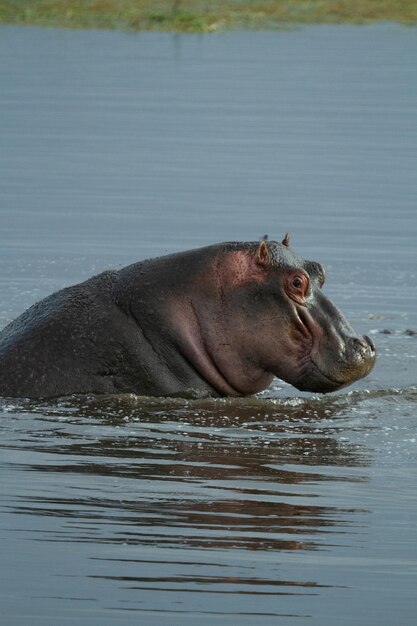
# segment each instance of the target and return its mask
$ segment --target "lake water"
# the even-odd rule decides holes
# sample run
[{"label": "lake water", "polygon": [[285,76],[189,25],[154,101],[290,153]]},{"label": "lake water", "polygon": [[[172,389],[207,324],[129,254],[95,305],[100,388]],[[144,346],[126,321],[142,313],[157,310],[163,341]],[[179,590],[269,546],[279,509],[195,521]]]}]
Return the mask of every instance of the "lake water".
[{"label": "lake water", "polygon": [[364,27],[309,27],[286,32],[240,32],[206,36],[0,28],[0,327],[41,297],[109,267],[118,267],[143,258],[226,240],[256,240],[266,233],[274,240],[290,229],[296,253],[323,262],[329,274],[325,292],[343,309],[359,332],[370,334],[378,347],[378,363],[369,377],[343,392],[322,397],[300,393],[279,381],[255,399],[189,401],[127,397],[68,398],[46,404],[0,399],[1,537],[0,606],[5,625],[61,624],[229,625],[411,626],[417,612],[417,277],[417,29],[388,25]]}]

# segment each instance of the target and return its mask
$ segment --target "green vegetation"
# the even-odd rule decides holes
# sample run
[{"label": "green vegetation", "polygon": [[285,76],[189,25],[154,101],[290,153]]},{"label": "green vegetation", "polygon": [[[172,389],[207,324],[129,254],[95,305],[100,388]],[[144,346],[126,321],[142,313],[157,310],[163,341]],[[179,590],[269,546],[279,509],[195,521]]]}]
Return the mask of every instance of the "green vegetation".
[{"label": "green vegetation", "polygon": [[199,0],[0,0],[0,22],[11,24],[32,24],[55,27],[169,31],[190,32],[208,32],[238,28],[261,29],[281,28],[291,24],[319,23],[323,24],[348,23],[362,24],[377,21],[394,21],[406,24],[417,24],[417,0],[209,0],[205,1]]}]

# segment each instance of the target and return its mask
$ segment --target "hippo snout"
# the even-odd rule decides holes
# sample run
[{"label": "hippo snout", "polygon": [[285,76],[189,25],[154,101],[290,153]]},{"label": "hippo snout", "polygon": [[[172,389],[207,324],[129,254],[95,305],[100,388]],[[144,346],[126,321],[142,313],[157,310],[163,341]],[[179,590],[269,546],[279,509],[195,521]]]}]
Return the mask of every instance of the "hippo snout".
[{"label": "hippo snout", "polygon": [[376,351],[374,343],[367,335],[362,336],[353,336],[345,338],[345,353],[343,358],[339,361],[339,365],[335,365],[335,369],[332,377],[334,381],[338,383],[337,387],[343,387],[369,374],[375,364],[376,356]]},{"label": "hippo snout", "polygon": [[[337,340],[335,335],[331,335],[327,338],[333,337],[333,341],[327,341],[321,345],[321,350],[312,353],[311,366],[295,384],[299,390],[326,393],[340,389],[368,375],[376,362],[376,350],[373,342],[368,336],[346,335],[339,336]],[[338,356],[334,353],[338,345]]]}]

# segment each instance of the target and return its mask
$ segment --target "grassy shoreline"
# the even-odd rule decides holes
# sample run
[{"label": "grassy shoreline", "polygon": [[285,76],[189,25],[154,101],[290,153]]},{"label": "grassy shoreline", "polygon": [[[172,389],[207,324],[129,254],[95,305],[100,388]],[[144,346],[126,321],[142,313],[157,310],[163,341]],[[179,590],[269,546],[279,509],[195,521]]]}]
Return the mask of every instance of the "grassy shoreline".
[{"label": "grassy shoreline", "polygon": [[364,24],[379,21],[393,21],[408,25],[417,25],[417,0],[210,0],[4,0],[0,0],[0,23],[34,25],[49,27],[110,29],[132,31],[211,32],[241,28],[250,29],[274,29],[296,24]]}]

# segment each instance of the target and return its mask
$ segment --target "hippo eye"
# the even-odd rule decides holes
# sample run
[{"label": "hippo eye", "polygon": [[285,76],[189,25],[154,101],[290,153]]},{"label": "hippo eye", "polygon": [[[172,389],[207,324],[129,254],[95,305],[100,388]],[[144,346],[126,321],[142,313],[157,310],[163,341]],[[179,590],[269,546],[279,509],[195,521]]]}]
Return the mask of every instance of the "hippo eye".
[{"label": "hippo eye", "polygon": [[288,281],[286,284],[286,291],[288,296],[293,300],[299,304],[305,305],[306,301],[309,291],[309,278],[307,274],[302,270],[297,270],[288,277]]}]

